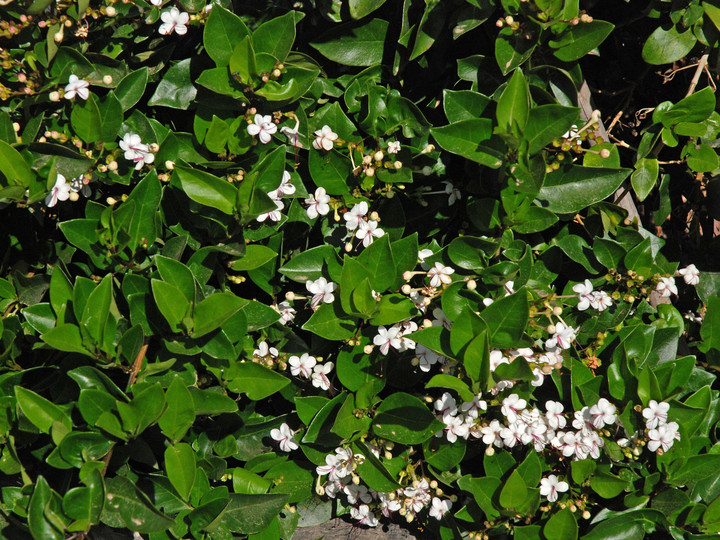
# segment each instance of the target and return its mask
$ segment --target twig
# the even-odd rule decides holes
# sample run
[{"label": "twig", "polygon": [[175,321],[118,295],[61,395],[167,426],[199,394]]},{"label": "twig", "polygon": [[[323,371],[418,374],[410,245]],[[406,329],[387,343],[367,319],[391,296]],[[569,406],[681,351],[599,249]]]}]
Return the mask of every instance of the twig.
[{"label": "twig", "polygon": [[696,70],[692,79],[687,93],[685,97],[690,96],[694,91],[699,81],[701,75],[706,69],[707,64],[709,57],[709,53],[704,53],[701,57],[697,65]]},{"label": "twig", "polygon": [[132,371],[129,378],[128,383],[128,387],[132,386],[135,383],[140,370],[148,348],[148,343],[145,343],[141,348],[133,364]]},{"label": "twig", "polygon": [[606,131],[607,131],[608,136],[610,133],[615,125],[620,119],[625,111],[621,110],[615,115],[615,116]]}]

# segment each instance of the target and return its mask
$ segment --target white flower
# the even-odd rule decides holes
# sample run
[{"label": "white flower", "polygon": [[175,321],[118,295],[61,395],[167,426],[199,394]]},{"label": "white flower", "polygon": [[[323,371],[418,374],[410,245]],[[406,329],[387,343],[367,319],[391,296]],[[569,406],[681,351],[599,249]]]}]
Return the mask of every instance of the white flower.
[{"label": "white flower", "polygon": [[278,350],[274,347],[269,347],[265,341],[263,341],[258,344],[258,349],[254,350],[253,355],[259,358],[265,358],[269,357],[273,359],[278,358]]},{"label": "white flower", "polygon": [[72,74],[69,78],[69,83],[65,87],[65,92],[64,97],[69,100],[74,99],[76,95],[85,100],[89,99],[89,82],[78,78],[76,75]]},{"label": "white flower", "polygon": [[280,313],[281,316],[279,321],[283,326],[293,321],[295,316],[296,311],[287,301],[283,301],[276,306],[276,310]]},{"label": "white flower", "polygon": [[294,439],[294,431],[290,429],[286,423],[283,423],[278,430],[277,428],[271,430],[270,435],[274,440],[279,442],[280,449],[285,452],[289,452],[298,449],[299,445]]},{"label": "white flower", "polygon": [[601,429],[606,425],[614,424],[616,420],[616,407],[613,405],[605,398],[600,398],[597,404],[592,406],[589,411],[593,425],[597,429]]},{"label": "white flower", "polygon": [[400,150],[401,146],[399,141],[392,141],[388,143],[387,153],[392,154],[397,154]]},{"label": "white flower", "polygon": [[431,507],[429,511],[429,515],[439,520],[451,509],[452,503],[450,499],[446,499],[442,500],[437,497],[433,497]]},{"label": "white flower", "polygon": [[422,345],[418,345],[416,349],[416,357],[418,360],[418,366],[422,372],[429,372],[434,364],[436,364],[439,359],[439,355],[433,351]]},{"label": "white flower", "polygon": [[378,328],[378,334],[374,337],[373,342],[375,345],[380,347],[380,354],[387,355],[391,346],[396,349],[400,349],[402,342],[401,329],[396,326],[391,327],[387,330],[383,325]]},{"label": "white flower", "polygon": [[679,440],[680,438],[678,431],[679,425],[675,422],[668,422],[670,423],[659,425],[656,429],[651,429],[648,433],[649,440],[647,444],[647,449],[654,452],[661,448],[664,453],[673,445],[675,439]]},{"label": "white flower", "polygon": [[163,24],[161,24],[158,31],[163,35],[170,35],[174,32],[179,35],[184,35],[188,32],[187,24],[189,20],[189,15],[185,12],[180,12],[177,7],[173,7],[168,11],[162,12],[161,17]]},{"label": "white flower", "polygon": [[487,411],[487,402],[481,399],[482,395],[483,394],[479,393],[471,400],[473,401],[465,402],[461,405],[461,409],[464,413],[473,418],[477,418],[480,411]]},{"label": "white flower", "polygon": [[564,407],[562,403],[551,400],[547,401],[545,406],[546,410],[546,420],[549,427],[556,430],[564,428],[566,424],[566,420],[562,413],[563,413]]},{"label": "white flower", "polygon": [[247,131],[252,137],[257,135],[261,143],[265,144],[269,143],[272,137],[272,134],[276,133],[277,129],[277,125],[272,120],[272,115],[266,115],[256,114],[253,122],[247,126]]},{"label": "white flower", "polygon": [[314,308],[321,303],[332,303],[334,300],[334,295],[333,293],[336,289],[337,285],[333,282],[328,282],[323,276],[314,281],[308,280],[306,283],[307,290],[314,295],[311,301],[311,307]]},{"label": "white flower", "polygon": [[444,266],[441,262],[436,262],[434,266],[429,270],[427,274],[430,279],[430,286],[435,287],[439,287],[443,284],[449,284],[453,281],[450,275],[454,274],[454,269],[448,266]]},{"label": "white flower", "polygon": [[592,298],[593,291],[593,287],[587,278],[584,283],[580,283],[573,286],[572,289],[576,294],[577,292],[579,302],[576,308],[581,311],[587,310],[590,307]]},{"label": "white flower", "polygon": [[458,437],[467,439],[469,432],[469,427],[461,417],[447,414],[442,417],[443,424],[444,422],[448,442],[453,443],[457,441]]},{"label": "white flower", "polygon": [[300,121],[296,116],[294,128],[290,128],[286,126],[280,128],[280,130],[287,138],[290,144],[297,148],[305,148],[299,140],[299,138],[304,135],[299,134],[299,129]]},{"label": "white flower", "polygon": [[368,505],[363,504],[358,507],[353,507],[349,510],[352,518],[358,520],[358,525],[365,525],[369,527],[376,527],[379,523],[373,512],[370,511]]},{"label": "white flower", "polygon": [[590,301],[590,305],[595,309],[599,311],[603,311],[609,307],[613,304],[611,297],[604,291],[594,291],[591,296]]},{"label": "white flower", "polygon": [[[150,0],[152,4],[152,5],[156,6],[160,6],[162,4],[162,0]],[[211,3],[210,5],[212,5]]]},{"label": "white flower", "polygon": [[71,190],[71,184],[68,183],[63,175],[57,173],[56,182],[48,195],[46,196],[45,201],[46,206],[51,207],[55,206],[58,201],[65,201],[69,198]]},{"label": "white flower", "polygon": [[699,282],[700,273],[694,264],[691,264],[686,267],[677,271],[678,274],[682,276],[686,284],[696,286]]},{"label": "white flower", "polygon": [[678,294],[678,290],[673,277],[661,277],[656,287],[656,291],[663,297],[669,297],[674,294],[676,295]]},{"label": "white flower", "polygon": [[661,425],[667,423],[669,407],[670,407],[669,403],[663,402],[658,403],[656,400],[650,400],[647,408],[643,409],[642,414],[646,421],[646,425],[648,429],[654,429]]},{"label": "white flower", "polygon": [[284,204],[282,200],[274,198],[272,199],[276,206],[276,209],[259,215],[256,219],[259,222],[263,222],[268,218],[272,221],[277,222],[282,219],[282,214],[281,212],[284,208]]},{"label": "white flower", "polygon": [[378,493],[378,497],[380,501],[381,505],[381,511],[384,516],[389,518],[396,511],[400,510],[401,506],[400,501],[396,498],[390,499],[390,493]]},{"label": "white flower", "polygon": [[498,420],[492,420],[489,425],[485,426],[481,429],[483,443],[487,445],[494,445],[498,447],[502,447],[503,443],[502,438],[500,434],[504,426],[500,424]]},{"label": "white flower", "polygon": [[140,170],[145,163],[150,163],[154,162],[155,156],[150,150],[149,145],[142,143],[139,135],[134,133],[126,133],[123,138],[119,143],[120,148],[124,151],[124,155],[125,159],[132,161],[136,164],[134,169]]},{"label": "white flower", "polygon": [[423,249],[418,251],[418,260],[423,263],[425,259],[432,256],[433,255],[433,251],[429,249]]},{"label": "white flower", "polygon": [[295,193],[296,189],[294,185],[290,182],[291,176],[288,171],[283,171],[283,175],[281,180],[281,184],[274,190],[267,194],[273,199],[278,199],[283,197],[287,195],[291,195]]},{"label": "white flower", "polygon": [[492,350],[489,357],[490,365],[490,371],[494,372],[500,364],[510,364],[509,359],[503,355],[502,351],[498,350]]},{"label": "white flower", "polygon": [[314,131],[316,137],[312,144],[316,150],[323,150],[328,151],[332,150],[334,143],[338,138],[338,135],[332,131],[331,127],[324,125],[321,130]]},{"label": "white flower", "polygon": [[352,231],[356,229],[360,226],[360,223],[366,215],[369,209],[367,202],[363,201],[354,206],[354,207],[343,215],[348,231]]},{"label": "white flower", "polygon": [[549,502],[553,502],[557,501],[559,492],[560,493],[568,491],[569,487],[568,482],[560,481],[556,475],[551,474],[546,478],[541,479],[540,484],[540,494],[546,497]]},{"label": "white flower", "polygon": [[563,445],[562,450],[564,456],[569,457],[574,454],[578,460],[585,459],[588,455],[590,449],[586,446],[581,432],[577,433],[569,432],[564,434],[562,441]]},{"label": "white flower", "polygon": [[501,413],[508,419],[508,422],[514,422],[518,420],[520,414],[525,408],[527,404],[526,400],[520,398],[518,394],[512,394],[502,401]]},{"label": "white flower", "polygon": [[379,238],[385,235],[385,231],[377,227],[379,222],[372,220],[368,221],[360,220],[356,236],[356,237],[361,240],[364,246],[367,247],[372,244],[375,238]]},{"label": "white flower", "polygon": [[437,412],[443,417],[449,415],[453,415],[457,414],[457,410],[456,401],[452,395],[448,392],[444,392],[440,398],[434,402],[434,407]]},{"label": "white flower", "polygon": [[449,195],[448,203],[451,207],[456,201],[461,199],[462,197],[460,190],[455,187],[450,181],[444,181],[441,183],[445,184],[444,192]]},{"label": "white flower", "polygon": [[511,280],[506,282],[503,286],[505,291],[505,296],[511,295],[512,294],[516,292],[514,289],[514,281]]},{"label": "white flower", "polygon": [[318,217],[318,215],[326,215],[330,209],[329,204],[330,198],[327,194],[325,189],[321,187],[316,189],[315,193],[305,200],[305,204],[308,205],[307,212],[308,217],[314,219]]},{"label": "white flower", "polygon": [[326,362],[322,364],[315,365],[312,376],[312,382],[313,386],[319,388],[323,390],[329,390],[331,386],[330,380],[327,376],[332,370],[334,366],[334,362]]},{"label": "white flower", "polygon": [[302,376],[307,379],[312,378],[313,370],[317,363],[315,357],[311,356],[307,353],[303,353],[300,357],[296,356],[291,356],[288,361],[292,376]]},{"label": "white flower", "polygon": [[557,323],[555,326],[555,333],[552,338],[548,339],[545,344],[547,349],[553,349],[557,347],[561,349],[566,349],[570,348],[571,344],[575,339],[576,335],[575,329],[562,323]]}]

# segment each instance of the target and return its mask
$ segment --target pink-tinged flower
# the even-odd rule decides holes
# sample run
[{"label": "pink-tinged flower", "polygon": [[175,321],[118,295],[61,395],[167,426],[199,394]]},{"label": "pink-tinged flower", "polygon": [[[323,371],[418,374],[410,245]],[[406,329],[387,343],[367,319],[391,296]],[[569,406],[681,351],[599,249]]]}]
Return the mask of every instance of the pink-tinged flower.
[{"label": "pink-tinged flower", "polygon": [[256,219],[259,222],[263,222],[268,219],[272,221],[277,222],[282,219],[282,215],[281,210],[285,209],[283,201],[279,199],[274,198],[272,199],[276,206],[276,209],[259,215]]},{"label": "pink-tinged flower", "polygon": [[555,430],[564,428],[566,424],[566,419],[563,414],[564,407],[562,403],[551,400],[547,401],[545,406],[546,410],[546,420],[549,427]]},{"label": "pink-tinged flower", "polygon": [[309,218],[314,219],[318,217],[318,215],[325,215],[329,212],[330,208],[329,206],[330,198],[325,189],[321,187],[316,189],[315,193],[305,200],[305,204],[309,206],[306,211]]},{"label": "pink-tinged flower", "polygon": [[418,366],[420,370],[426,373],[430,371],[432,366],[439,360],[440,356],[433,351],[422,345],[418,345],[416,348],[416,357],[418,360]]},{"label": "pink-tinged flower", "polygon": [[548,339],[545,344],[547,349],[554,349],[557,347],[561,349],[569,349],[576,336],[576,332],[575,329],[562,323],[557,323],[555,326],[555,333],[552,338]]},{"label": "pink-tinged flower", "polygon": [[430,517],[433,517],[440,521],[444,515],[449,512],[452,506],[452,503],[450,499],[441,499],[437,497],[433,497],[431,507],[429,513]]},{"label": "pink-tinged flower", "polygon": [[482,439],[483,443],[487,445],[493,445],[499,447],[503,447],[503,440],[500,434],[504,426],[500,424],[498,420],[492,420],[489,425],[485,426],[481,429]]},{"label": "pink-tinged flower", "polygon": [[315,357],[311,356],[307,353],[303,353],[300,357],[296,356],[291,356],[288,361],[292,376],[301,376],[307,379],[312,378],[313,370],[317,363]]},{"label": "pink-tinged flower", "polygon": [[356,233],[356,237],[361,240],[364,246],[367,247],[371,245],[375,238],[379,238],[385,235],[385,231],[379,228],[378,227],[378,222],[373,220],[367,221],[361,220]]},{"label": "pink-tinged flower", "polygon": [[387,355],[391,346],[396,349],[401,348],[401,329],[395,326],[386,329],[383,325],[378,328],[378,333],[374,338],[373,342],[375,345],[380,347],[380,354]]},{"label": "pink-tinged flower", "polygon": [[594,291],[591,296],[590,301],[590,306],[599,311],[603,311],[609,307],[613,304],[612,298],[604,291]]},{"label": "pink-tinged flower", "polygon": [[434,407],[440,416],[453,415],[457,414],[457,410],[456,401],[452,395],[448,392],[444,392],[441,397],[434,402]]},{"label": "pink-tinged flower", "polygon": [[86,101],[89,97],[89,82],[78,78],[76,75],[72,74],[69,78],[69,82],[65,87],[64,97],[69,100],[74,99],[76,95]]},{"label": "pink-tinged flower", "polygon": [[659,425],[656,429],[651,429],[648,433],[648,438],[650,439],[647,444],[648,450],[655,452],[660,449],[664,452],[668,451],[676,439],[680,441],[680,435],[678,432],[679,425],[675,422],[668,422],[670,423]]},{"label": "pink-tinged flower", "polygon": [[285,325],[293,321],[295,317],[296,311],[287,301],[283,301],[276,306],[276,310],[280,313],[280,318],[279,322],[283,325]]},{"label": "pink-tinged flower", "polygon": [[256,114],[253,122],[247,126],[247,132],[252,136],[258,136],[261,143],[265,144],[269,143],[272,138],[272,136],[277,130],[277,125],[272,120],[272,115],[266,115]]},{"label": "pink-tinged flower", "polygon": [[399,141],[392,141],[388,143],[387,153],[392,154],[397,154],[400,150],[401,146]]},{"label": "pink-tinged flower", "polygon": [[313,294],[311,301],[311,307],[314,308],[323,303],[332,303],[334,300],[334,295],[333,293],[336,289],[337,285],[333,282],[328,282],[326,278],[321,277],[314,281],[308,280],[306,283],[306,287],[309,292]]},{"label": "pink-tinged flower", "polygon": [[368,212],[369,208],[367,202],[363,201],[357,204],[350,210],[343,215],[348,231],[353,231],[359,227],[361,222]]},{"label": "pink-tinged flower", "polygon": [[643,409],[642,414],[646,421],[646,427],[649,429],[654,429],[661,425],[667,423],[669,407],[670,407],[669,403],[663,402],[658,403],[656,400],[650,400],[647,408]]},{"label": "pink-tinged flower", "polygon": [[573,286],[572,289],[578,296],[579,303],[578,301],[577,309],[581,311],[587,310],[591,305],[593,290],[593,286],[587,278],[584,283],[580,283]]},{"label": "pink-tinged flower", "polygon": [[585,443],[582,432],[568,432],[563,435],[562,441],[563,445],[562,450],[564,456],[569,457],[575,455],[578,460],[587,458],[590,450]]},{"label": "pink-tinged flower", "polygon": [[460,190],[454,186],[450,181],[444,181],[441,183],[445,184],[444,192],[448,195],[448,203],[451,207],[458,199],[459,201],[462,197]]},{"label": "pink-tinged flower", "polygon": [[558,498],[558,494],[568,491],[569,487],[568,482],[560,481],[557,476],[552,474],[545,478],[541,479],[540,486],[540,494],[546,497],[549,502],[555,502]]},{"label": "pink-tinged flower", "polygon": [[589,411],[593,425],[597,429],[601,429],[606,425],[611,425],[615,423],[616,419],[616,407],[613,405],[605,398],[600,398],[597,404],[592,406]]},{"label": "pink-tinged flower", "polygon": [[280,130],[287,138],[289,143],[298,148],[306,148],[300,140],[300,137],[304,137],[299,131],[300,121],[296,117],[294,129],[286,126],[281,127]]},{"label": "pink-tinged flower", "polygon": [[174,32],[179,35],[185,35],[188,30],[187,24],[189,20],[189,15],[185,12],[180,12],[177,7],[173,7],[168,11],[161,12],[161,20],[163,21],[158,30],[161,35],[170,35]]},{"label": "pink-tinged flower", "polygon": [[328,375],[332,370],[334,366],[334,362],[326,362],[324,363],[315,365],[312,376],[312,383],[314,387],[328,391],[332,385],[328,377]]},{"label": "pink-tinged flower", "polygon": [[296,189],[294,185],[290,182],[291,176],[288,171],[283,171],[283,175],[281,180],[281,184],[274,190],[267,194],[273,199],[279,199],[287,195],[291,195],[295,193]]},{"label": "pink-tinged flower", "polygon": [[145,163],[154,163],[155,155],[150,150],[149,145],[143,144],[139,135],[134,133],[126,133],[123,138],[119,143],[120,148],[124,151],[124,158],[135,163],[135,169],[140,170]]},{"label": "pink-tinged flower", "polygon": [[449,284],[453,281],[450,276],[454,273],[454,269],[448,266],[444,266],[441,262],[436,262],[434,266],[429,270],[427,274],[430,279],[429,284],[433,287],[439,287],[443,284]]},{"label": "pink-tinged flower", "polygon": [[267,342],[263,341],[258,344],[258,349],[254,350],[253,356],[262,359],[269,358],[276,359],[279,353],[277,349],[273,347],[268,346]]},{"label": "pink-tinged flower", "polygon": [[321,129],[314,132],[316,138],[315,139],[312,144],[316,150],[323,150],[328,151],[332,150],[334,143],[338,138],[338,135],[332,131],[331,127],[324,125]]},{"label": "pink-tinged flower", "polygon": [[445,425],[445,431],[448,442],[453,443],[457,441],[458,437],[461,438],[467,439],[469,434],[469,430],[472,424],[472,419],[470,419],[470,424],[466,423],[464,419],[459,416],[455,416],[447,414],[442,417],[442,420]]},{"label": "pink-tinged flower", "polygon": [[527,403],[526,400],[520,398],[518,394],[513,394],[502,400],[501,413],[507,418],[508,422],[514,422],[518,420],[519,416],[526,407]]},{"label": "pink-tinged flower", "polygon": [[289,428],[288,424],[283,423],[278,430],[277,428],[271,430],[270,435],[272,439],[278,442],[281,450],[287,452],[298,449],[299,445],[294,439],[295,432]]},{"label": "pink-tinged flower", "polygon": [[686,284],[695,286],[699,283],[700,273],[694,264],[691,264],[686,267],[682,269],[678,270],[677,274],[682,276]]},{"label": "pink-tinged flower", "polygon": [[370,527],[376,527],[379,523],[373,512],[370,511],[368,505],[362,504],[358,507],[353,507],[349,510],[352,518],[358,521],[358,525],[364,525]]},{"label": "pink-tinged flower", "polygon": [[673,277],[661,277],[656,287],[656,291],[663,297],[669,297],[674,294],[674,295],[678,295],[678,290]]},{"label": "pink-tinged flower", "polygon": [[381,511],[384,517],[390,518],[393,513],[398,511],[401,507],[400,501],[396,498],[391,499],[389,493],[378,493],[378,497],[380,501],[381,505]]},{"label": "pink-tinged flower", "polygon": [[46,206],[50,207],[54,207],[58,201],[65,201],[69,198],[71,190],[71,184],[68,183],[63,175],[57,173],[56,182],[48,195],[46,196],[45,201]]}]

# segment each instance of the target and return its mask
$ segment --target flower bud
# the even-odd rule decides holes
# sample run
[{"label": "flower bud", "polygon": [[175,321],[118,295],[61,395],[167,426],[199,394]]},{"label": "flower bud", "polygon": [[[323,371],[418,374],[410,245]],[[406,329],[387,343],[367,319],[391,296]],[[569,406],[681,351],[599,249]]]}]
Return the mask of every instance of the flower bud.
[{"label": "flower bud", "polygon": [[116,204],[117,202],[117,200],[115,198],[111,197],[107,197],[106,201],[109,206],[112,206]]},{"label": "flower bud", "polygon": [[118,169],[118,165],[117,161],[110,161],[112,162],[108,163],[108,169],[112,171],[116,171]]},{"label": "flower bud", "polygon": [[365,171],[366,176],[371,177],[373,177],[375,173],[375,169],[372,167],[367,167]]},{"label": "flower bud", "polygon": [[103,83],[107,85],[108,85],[112,84],[113,80],[113,77],[110,75],[106,75],[104,76],[103,77]]},{"label": "flower bud", "polygon": [[61,30],[54,34],[54,41],[58,43],[63,41],[64,37],[64,35],[62,29]]},{"label": "flower bud", "polygon": [[432,322],[431,320],[426,318],[426,319],[423,320],[423,326],[424,328],[428,328],[432,327]]},{"label": "flower bud", "polygon": [[369,344],[367,345],[365,345],[363,349],[364,354],[371,354],[374,348],[374,346]]},{"label": "flower bud", "polygon": [[377,211],[374,211],[369,214],[369,219],[376,221],[380,221],[380,219],[379,215]]},{"label": "flower bud", "polygon": [[351,252],[353,248],[352,244],[353,243],[349,242],[345,244],[344,248],[346,252]]},{"label": "flower bud", "polygon": [[423,149],[421,152],[421,154],[426,154],[434,151],[435,150],[435,146],[432,144],[427,144]]},{"label": "flower bud", "polygon": [[547,329],[546,329],[549,334],[555,334],[556,330],[555,325],[551,324],[549,325],[548,325]]},{"label": "flower bud", "polygon": [[382,151],[378,151],[373,155],[373,159],[378,162],[383,160],[384,156],[384,154]]},{"label": "flower bud", "polygon": [[60,94],[58,91],[54,91],[49,94],[49,100],[53,102],[57,102],[60,101]]},{"label": "flower bud", "polygon": [[495,451],[493,447],[492,446],[488,446],[485,451],[485,454],[489,456],[493,456],[495,453]]},{"label": "flower bud", "polygon": [[290,302],[294,301],[295,297],[295,293],[292,291],[288,291],[285,295],[286,300],[290,301]]},{"label": "flower bud", "polygon": [[364,156],[362,161],[364,165],[370,165],[372,162],[372,158],[370,155],[366,155]]},{"label": "flower bud", "polygon": [[107,6],[105,11],[106,15],[110,17],[114,17],[117,13],[117,9],[112,6]]},{"label": "flower bud", "polygon": [[272,76],[275,78],[279,78],[282,74],[280,70],[278,69],[274,69],[272,72]]},{"label": "flower bud", "polygon": [[174,162],[170,160],[167,160],[165,163],[165,167],[169,170],[173,170],[174,168]]},{"label": "flower bud", "polygon": [[405,281],[409,281],[412,278],[413,274],[412,272],[408,270],[403,273],[403,278]]},{"label": "flower bud", "polygon": [[401,289],[402,293],[407,295],[410,294],[410,293],[412,289],[410,285],[406,283],[406,284],[403,285]]},{"label": "flower bud", "polygon": [[149,146],[151,152],[156,153],[158,152],[160,147],[159,146],[157,143],[151,143]]},{"label": "flower bud", "polygon": [[397,170],[399,170],[401,169],[403,165],[401,161],[396,161],[393,163],[393,167]]},{"label": "flower bud", "polygon": [[476,290],[477,286],[477,284],[475,280],[471,279],[469,280],[468,280],[466,285],[468,289],[469,290],[473,291]]},{"label": "flower bud", "polygon": [[608,159],[606,158],[610,157],[610,150],[605,148],[600,151],[600,156],[604,159]]},{"label": "flower bud", "polygon": [[73,202],[79,200],[79,194],[76,192],[71,192],[69,195],[69,200]]},{"label": "flower bud", "polygon": [[562,314],[563,310],[562,307],[558,306],[555,306],[553,309],[553,314],[557,316],[563,315]]},{"label": "flower bud", "polygon": [[20,124],[18,122],[14,122],[13,124],[13,128],[15,132],[19,132],[21,128]]}]

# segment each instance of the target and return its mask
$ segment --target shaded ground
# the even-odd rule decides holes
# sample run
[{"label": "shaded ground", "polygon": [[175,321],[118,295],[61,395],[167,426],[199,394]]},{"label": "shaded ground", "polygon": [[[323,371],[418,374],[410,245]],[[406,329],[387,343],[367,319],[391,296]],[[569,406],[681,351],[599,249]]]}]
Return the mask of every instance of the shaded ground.
[{"label": "shaded ground", "polygon": [[[293,540],[378,540],[409,540],[418,538],[409,531],[402,528],[396,523],[382,524],[375,529],[363,528],[358,528],[351,523],[347,522],[340,518],[336,518],[322,524],[310,527],[302,528],[297,529],[293,536]],[[425,534],[424,538],[429,538]]]}]

